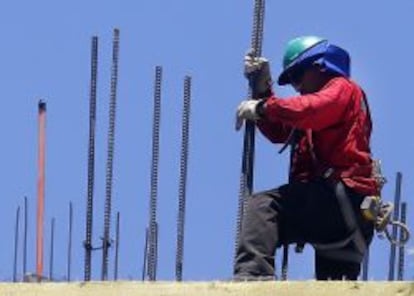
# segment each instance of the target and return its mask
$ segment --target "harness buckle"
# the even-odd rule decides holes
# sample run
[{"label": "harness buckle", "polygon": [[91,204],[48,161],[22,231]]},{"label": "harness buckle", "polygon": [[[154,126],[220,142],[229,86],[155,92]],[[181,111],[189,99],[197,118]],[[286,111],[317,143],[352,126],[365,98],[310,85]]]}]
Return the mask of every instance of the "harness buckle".
[{"label": "harness buckle", "polygon": [[363,200],[360,206],[361,211],[363,216],[366,220],[374,222],[375,228],[378,233],[384,231],[385,227],[390,223],[391,219],[392,212],[394,208],[393,204],[388,202],[384,203],[379,196],[366,196]]}]

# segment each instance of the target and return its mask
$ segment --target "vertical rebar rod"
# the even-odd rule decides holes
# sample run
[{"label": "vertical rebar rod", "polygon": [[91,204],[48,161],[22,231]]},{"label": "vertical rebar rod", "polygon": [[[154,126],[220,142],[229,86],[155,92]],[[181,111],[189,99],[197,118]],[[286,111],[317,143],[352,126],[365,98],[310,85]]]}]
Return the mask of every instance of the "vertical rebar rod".
[{"label": "vertical rebar rod", "polygon": [[51,222],[51,226],[50,245],[50,250],[49,269],[49,280],[52,281],[53,281],[53,277],[54,259],[54,241],[55,223],[55,218],[52,218]]},{"label": "vertical rebar rod", "polygon": [[[248,196],[252,194],[253,188],[254,159],[255,141],[255,127],[254,123],[246,120],[243,144],[242,161],[242,165],[240,181],[237,219],[234,259],[234,263],[236,260],[236,255],[239,244],[240,236],[245,209],[245,205]],[[253,51],[253,57],[259,57],[262,53],[263,33],[265,9],[265,0],[255,0],[252,35],[251,36],[251,47]],[[254,93],[255,90],[250,89],[247,97],[257,98],[258,94]]]},{"label": "vertical rebar rod", "polygon": [[[298,142],[297,138],[299,137],[298,132],[297,130],[293,130],[291,133],[291,137],[292,137],[290,145],[290,155],[289,176],[289,183],[293,182],[292,181],[292,177],[291,170],[292,170],[293,158],[295,154],[295,150],[297,149],[297,142]],[[282,261],[281,272],[281,280],[287,280],[289,255],[289,244],[284,242],[283,247]],[[304,247],[303,243],[297,243],[296,249],[300,249]]]},{"label": "vertical rebar rod", "polygon": [[69,204],[69,221],[68,236],[68,240],[67,259],[67,281],[69,282],[71,281],[71,277],[72,249],[72,240],[73,220],[73,206],[71,201]]},{"label": "vertical rebar rod", "polygon": [[158,254],[158,246],[159,230],[159,226],[158,222],[155,223],[155,227],[154,234],[155,232],[154,239],[154,255],[152,271],[152,277],[154,280],[155,281],[157,277],[157,272]]},{"label": "vertical rebar rod", "polygon": [[[395,221],[399,220],[399,213],[401,194],[402,177],[402,173],[401,172],[397,172],[396,179],[395,196],[394,201],[394,205],[393,220]],[[395,266],[396,248],[395,244],[391,244],[389,263],[389,269],[388,280],[392,282],[395,278]],[[397,232],[398,230],[396,226],[392,226],[392,239],[395,241],[397,238]]]},{"label": "vertical rebar rod", "polygon": [[148,249],[149,233],[149,229],[147,228],[146,227],[145,236],[144,251],[142,273],[142,281],[144,281],[146,277],[148,256]]},{"label": "vertical rebar rod", "polygon": [[108,144],[107,164],[106,171],[106,194],[104,216],[104,228],[102,254],[102,269],[101,280],[107,280],[108,276],[108,252],[111,244],[110,233],[111,210],[112,198],[113,163],[115,136],[116,105],[116,100],[118,77],[119,41],[119,35],[120,33],[118,29],[114,29],[113,34],[113,48],[112,57],[111,80],[110,100],[109,115]]},{"label": "vertical rebar rod", "polygon": [[363,281],[367,281],[368,280],[369,266],[369,258],[370,252],[369,248],[367,248],[365,256],[363,261],[362,268],[362,279]]},{"label": "vertical rebar rod", "polygon": [[88,170],[87,191],[86,218],[86,226],[84,246],[85,251],[84,268],[84,281],[90,281],[91,277],[92,245],[93,217],[94,182],[95,162],[95,140],[96,118],[96,108],[97,86],[98,52],[98,36],[92,36],[91,53],[91,72],[90,83],[89,106],[89,131],[88,154],[88,165],[87,172]]},{"label": "vertical rebar rod", "polygon": [[38,104],[39,120],[39,133],[38,162],[38,177],[37,186],[38,190],[37,209],[37,229],[36,252],[36,274],[39,281],[42,279],[43,275],[44,238],[44,220],[45,186],[45,159],[46,137],[46,103],[40,100]]},{"label": "vertical rebar rod", "polygon": [[116,242],[115,249],[115,255],[114,274],[114,280],[117,281],[118,279],[118,274],[119,256],[119,252],[120,234],[120,212],[117,212],[116,221],[116,239],[115,244]]},{"label": "vertical rebar rod", "polygon": [[13,274],[13,282],[17,282],[17,266],[18,252],[18,248],[19,230],[20,210],[20,206],[18,206],[16,212],[15,228],[14,245],[14,255]]},{"label": "vertical rebar rod", "polygon": [[178,196],[178,207],[177,230],[176,264],[176,281],[182,281],[183,266],[184,244],[185,219],[186,199],[186,192],[187,176],[188,166],[189,144],[189,137],[191,97],[191,76],[186,76],[184,80],[184,98],[182,118],[182,133],[181,146],[180,167],[180,171]]},{"label": "vertical rebar rod", "polygon": [[23,281],[25,281],[25,277],[27,272],[27,242],[28,222],[28,201],[26,195],[24,198],[24,220],[23,239],[23,254],[22,265]]},{"label": "vertical rebar rod", "polygon": [[156,66],[155,72],[154,95],[153,127],[152,136],[152,158],[151,163],[150,194],[149,232],[149,237],[148,246],[149,248],[147,268],[148,279],[151,281],[156,281],[157,253],[157,204],[158,182],[159,149],[160,126],[161,110],[161,95],[162,73],[162,66]]},{"label": "vertical rebar rod", "polygon": [[289,246],[288,244],[284,244],[283,247],[282,268],[281,266],[281,279],[282,281],[286,281],[287,279],[288,269],[289,251]]},{"label": "vertical rebar rod", "polygon": [[[405,245],[403,244],[399,246],[399,251],[398,249],[399,254],[398,259],[398,269],[397,278],[399,281],[403,281],[404,279],[405,253]],[[407,203],[402,201],[401,206],[401,220],[400,218],[401,223],[406,224]],[[404,232],[400,227],[399,236],[399,241],[403,241],[404,237]]]}]

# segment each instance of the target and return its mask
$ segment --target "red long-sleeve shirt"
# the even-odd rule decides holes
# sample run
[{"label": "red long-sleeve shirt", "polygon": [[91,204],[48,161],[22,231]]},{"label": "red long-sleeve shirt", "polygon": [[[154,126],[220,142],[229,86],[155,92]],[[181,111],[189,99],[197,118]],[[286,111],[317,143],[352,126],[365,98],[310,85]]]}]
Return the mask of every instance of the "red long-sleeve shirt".
[{"label": "red long-sleeve shirt", "polygon": [[360,87],[350,80],[342,77],[337,77],[331,79],[319,92],[282,99],[275,96],[268,98],[264,106],[264,117],[257,122],[258,129],[273,143],[284,143],[294,127],[300,135],[292,158],[291,169],[291,176],[294,180],[307,181],[322,175],[329,169],[334,170],[331,177],[342,180],[349,187],[360,193],[369,195],[378,194],[378,186],[372,175],[372,162],[370,150],[370,138],[372,125],[366,100]]}]

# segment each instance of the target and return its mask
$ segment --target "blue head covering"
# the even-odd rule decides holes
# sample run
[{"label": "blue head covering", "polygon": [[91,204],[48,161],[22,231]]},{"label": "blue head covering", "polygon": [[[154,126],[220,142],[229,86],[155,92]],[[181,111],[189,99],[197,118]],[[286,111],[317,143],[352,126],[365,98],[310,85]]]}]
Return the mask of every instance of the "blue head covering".
[{"label": "blue head covering", "polygon": [[314,64],[318,64],[324,67],[325,70],[331,73],[340,75],[346,77],[350,77],[350,57],[347,51],[335,45],[330,44],[327,40],[323,40],[302,53],[294,60],[290,64],[286,66],[284,70],[280,75],[278,79],[278,85],[290,84],[289,73],[298,68],[305,68]]}]

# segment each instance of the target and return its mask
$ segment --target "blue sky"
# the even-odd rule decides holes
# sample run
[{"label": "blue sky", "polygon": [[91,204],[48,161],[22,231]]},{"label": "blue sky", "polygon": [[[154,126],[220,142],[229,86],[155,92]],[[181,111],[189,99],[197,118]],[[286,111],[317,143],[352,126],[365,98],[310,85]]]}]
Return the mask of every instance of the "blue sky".
[{"label": "blue sky", "polygon": [[[121,211],[121,241],[119,278],[140,279],[143,258],[144,234],[148,219],[150,176],[153,82],[155,65],[164,67],[162,107],[158,221],[160,226],[158,279],[174,280],[181,113],[184,75],[192,75],[193,81],[189,171],[188,179],[184,279],[189,280],[229,279],[231,275],[242,141],[242,134],[234,131],[234,109],[247,93],[247,86],[242,74],[242,59],[250,44],[253,1],[225,0],[195,1],[186,0],[166,1],[156,0],[126,1],[25,1],[2,1],[0,5],[0,33],[2,37],[0,77],[3,114],[0,118],[0,131],[3,139],[0,152],[1,178],[0,195],[2,199],[0,233],[3,238],[0,249],[0,279],[10,279],[12,274],[15,209],[28,197],[30,209],[28,269],[35,271],[35,220],[37,165],[37,101],[43,99],[47,101],[46,230],[45,274],[48,273],[48,254],[50,219],[56,217],[55,267],[53,272],[58,279],[66,276],[66,255],[68,204],[73,201],[75,213],[73,263],[72,278],[81,280],[83,276],[83,248],[86,198],[90,57],[91,36],[99,36],[99,68],[96,155],[94,243],[98,244],[103,231],[103,217],[112,29],[120,28],[120,55],[113,190],[113,223],[117,211]],[[411,40],[414,4],[411,0],[372,2],[351,0],[335,3],[325,0],[291,2],[267,0],[263,54],[270,59],[274,77],[281,71],[281,59],[286,42],[296,36],[312,34],[322,36],[347,49],[352,57],[352,76],[367,91],[374,120],[372,148],[376,157],[382,159],[384,172],[389,181],[382,194],[386,200],[392,200],[396,171],[403,172],[403,200],[408,201],[414,193],[413,178],[412,102],[410,87],[413,83],[412,75],[414,44]],[[255,190],[261,190],[283,184],[287,178],[287,154],[280,156],[274,146],[258,135],[256,159]],[[376,239],[372,246],[370,277],[382,281],[387,278],[389,246],[385,241]],[[303,255],[292,255],[289,274],[291,279],[311,279],[313,272],[312,250],[308,247]],[[406,279],[414,277],[413,245],[410,241],[406,267]],[[93,279],[100,277],[101,253],[96,251],[93,260]],[[292,88],[276,86],[276,92],[281,96],[293,95]],[[19,278],[21,274],[21,247],[19,253]],[[112,278],[113,251],[111,251],[110,272]],[[408,214],[409,223],[412,229],[413,222]]]}]

